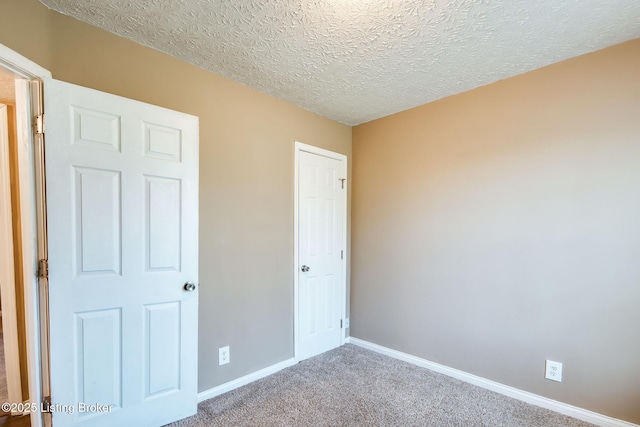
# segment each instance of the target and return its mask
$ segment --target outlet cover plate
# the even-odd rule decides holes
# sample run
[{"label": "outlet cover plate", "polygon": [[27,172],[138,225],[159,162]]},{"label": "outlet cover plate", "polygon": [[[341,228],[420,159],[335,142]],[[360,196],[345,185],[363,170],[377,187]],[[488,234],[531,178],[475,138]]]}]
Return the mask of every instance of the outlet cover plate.
[{"label": "outlet cover plate", "polygon": [[545,369],[545,378],[553,381],[560,382],[562,381],[562,364],[563,363],[549,360],[546,360]]},{"label": "outlet cover plate", "polygon": [[229,345],[225,347],[219,348],[219,366],[230,363],[230,358]]}]

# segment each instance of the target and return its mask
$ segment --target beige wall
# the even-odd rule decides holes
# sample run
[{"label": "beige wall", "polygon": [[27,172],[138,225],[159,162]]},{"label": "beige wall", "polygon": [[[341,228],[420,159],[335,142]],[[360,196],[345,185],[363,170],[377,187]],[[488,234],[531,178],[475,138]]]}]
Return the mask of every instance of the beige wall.
[{"label": "beige wall", "polygon": [[[563,402],[640,424],[640,43],[639,39],[355,127],[353,131],[353,166],[351,335]],[[562,384],[543,379],[545,358],[565,362]]]},{"label": "beige wall", "polygon": [[[54,78],[200,116],[200,286],[199,375],[199,390],[204,390],[286,359],[293,356],[293,189],[295,140],[318,146],[351,156],[351,128],[301,109],[163,54],[51,11],[34,0],[3,0],[0,4],[0,42],[50,70]],[[218,368],[218,347],[230,345],[231,363]]]}]

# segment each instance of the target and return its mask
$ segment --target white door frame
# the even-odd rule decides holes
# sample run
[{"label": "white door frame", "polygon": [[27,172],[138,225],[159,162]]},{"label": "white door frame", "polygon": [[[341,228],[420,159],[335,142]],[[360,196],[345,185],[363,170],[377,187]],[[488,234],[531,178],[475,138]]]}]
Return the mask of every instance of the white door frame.
[{"label": "white door frame", "polygon": [[[27,358],[29,393],[29,401],[39,408],[42,399],[41,384],[41,366],[38,285],[38,251],[42,241],[37,225],[37,211],[34,138],[32,130],[33,111],[30,81],[51,78],[50,72],[0,43],[0,66],[14,73],[23,79],[16,79],[16,110],[19,174],[20,200],[22,231],[21,229],[23,255],[24,293]],[[43,421],[41,412],[31,413],[31,427],[41,427]]]},{"label": "white door frame", "polygon": [[[330,158],[341,162],[342,166],[342,176],[347,178],[347,158],[345,155],[310,145],[295,140],[294,193],[294,358],[295,362],[299,362],[299,341],[298,337],[299,329],[299,305],[298,301],[299,293],[299,282],[298,277],[300,269],[299,260],[299,160],[301,151]],[[342,321],[341,346],[346,343],[346,330],[345,326],[346,312],[346,260],[348,259],[347,250],[347,186],[348,182],[345,179],[345,190],[343,193],[343,210],[342,245],[344,252],[344,258],[342,265],[341,277],[342,277],[340,288],[342,297],[340,310]]]},{"label": "white door frame", "polygon": [[0,243],[0,294],[2,298],[2,323],[6,380],[9,402],[22,402],[22,389],[21,385],[17,315],[14,262],[13,228],[14,224],[11,201],[11,180],[9,150],[9,122],[8,109],[5,104],[0,104],[0,129],[5,129],[0,135],[0,168],[2,172],[0,176],[0,236],[2,236]]}]

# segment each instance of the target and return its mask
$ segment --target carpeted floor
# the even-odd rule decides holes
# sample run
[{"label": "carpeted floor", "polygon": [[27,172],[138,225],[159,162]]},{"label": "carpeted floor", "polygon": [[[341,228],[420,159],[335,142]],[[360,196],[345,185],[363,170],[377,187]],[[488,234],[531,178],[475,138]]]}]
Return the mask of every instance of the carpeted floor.
[{"label": "carpeted floor", "polygon": [[459,426],[487,426],[522,427],[557,426],[586,427],[590,424],[498,394],[440,374],[351,345],[345,346],[302,362],[268,377],[201,403],[196,415],[170,425],[176,427],[243,426],[432,426],[436,427]]}]

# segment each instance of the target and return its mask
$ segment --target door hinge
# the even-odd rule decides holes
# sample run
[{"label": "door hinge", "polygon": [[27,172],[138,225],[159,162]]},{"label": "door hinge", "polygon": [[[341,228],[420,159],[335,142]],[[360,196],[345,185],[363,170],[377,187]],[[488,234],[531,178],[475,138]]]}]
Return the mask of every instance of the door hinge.
[{"label": "door hinge", "polygon": [[342,330],[343,326],[343,319],[340,319],[340,327]]},{"label": "door hinge", "polygon": [[34,121],[34,125],[35,133],[41,135],[39,134],[44,134],[44,114],[39,115],[35,116]]},{"label": "door hinge", "polygon": [[341,250],[341,260],[345,259],[344,258],[344,250]]},{"label": "door hinge", "polygon": [[42,400],[42,406],[41,408],[42,412],[48,412],[50,411],[51,403],[51,396],[44,396]]},{"label": "door hinge", "polygon": [[48,278],[48,260],[44,259],[40,259],[38,263],[38,277],[41,278]]},{"label": "door hinge", "polygon": [[345,187],[345,183],[346,179],[339,179],[341,182],[341,189],[344,189]]}]

